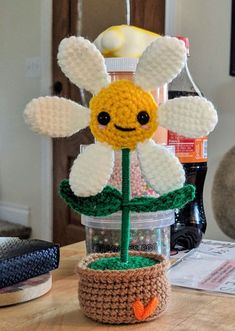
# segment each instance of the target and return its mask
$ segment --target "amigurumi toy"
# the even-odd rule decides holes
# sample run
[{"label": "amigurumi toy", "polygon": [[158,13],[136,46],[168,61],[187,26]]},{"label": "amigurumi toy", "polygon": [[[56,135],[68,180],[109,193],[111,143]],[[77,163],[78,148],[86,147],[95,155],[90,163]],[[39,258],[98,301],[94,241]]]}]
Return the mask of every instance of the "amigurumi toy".
[{"label": "amigurumi toy", "polygon": [[[167,37],[159,37],[146,48],[137,65],[134,81],[120,80],[111,82],[104,63],[104,58],[94,45],[82,37],[72,37],[63,39],[59,47],[58,62],[62,70],[71,82],[93,94],[88,109],[68,99],[55,97],[42,97],[33,100],[27,105],[24,115],[26,121],[35,132],[53,137],[68,137],[89,125],[96,142],[89,146],[74,161],[68,180],[66,179],[60,184],[60,194],[67,204],[76,211],[82,214],[96,216],[105,216],[122,210],[121,249],[120,257],[116,254],[97,254],[89,256],[79,264],[78,271],[80,278],[79,296],[81,307],[86,315],[98,321],[110,323],[133,323],[154,318],[166,309],[169,293],[169,288],[165,273],[167,263],[164,258],[154,253],[128,252],[130,231],[130,213],[163,210],[180,208],[194,198],[195,190],[192,185],[184,185],[185,177],[183,168],[179,160],[164,147],[155,143],[151,138],[159,125],[184,136],[194,138],[208,135],[214,128],[217,122],[217,114],[211,102],[204,98],[196,96],[175,98],[158,107],[150,91],[172,81],[181,71],[186,61],[186,50],[183,42],[175,38]],[[160,197],[141,197],[131,198],[130,175],[130,153],[136,150],[142,174],[149,186],[159,193]],[[113,171],[115,150],[122,150],[122,192],[107,184]]]}]

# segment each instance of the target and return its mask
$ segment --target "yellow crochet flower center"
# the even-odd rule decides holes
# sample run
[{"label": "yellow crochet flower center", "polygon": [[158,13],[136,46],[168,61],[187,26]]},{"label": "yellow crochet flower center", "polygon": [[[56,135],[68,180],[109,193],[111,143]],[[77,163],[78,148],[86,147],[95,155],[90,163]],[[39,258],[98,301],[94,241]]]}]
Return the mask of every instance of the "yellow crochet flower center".
[{"label": "yellow crochet flower center", "polygon": [[90,100],[91,118],[90,127],[94,136],[98,141],[107,143],[115,149],[119,149],[128,148],[132,150],[136,148],[136,144],[152,137],[158,126],[157,113],[157,105],[154,99],[150,93],[143,90],[132,82],[127,80],[113,81],[109,86],[104,88],[95,96]]}]

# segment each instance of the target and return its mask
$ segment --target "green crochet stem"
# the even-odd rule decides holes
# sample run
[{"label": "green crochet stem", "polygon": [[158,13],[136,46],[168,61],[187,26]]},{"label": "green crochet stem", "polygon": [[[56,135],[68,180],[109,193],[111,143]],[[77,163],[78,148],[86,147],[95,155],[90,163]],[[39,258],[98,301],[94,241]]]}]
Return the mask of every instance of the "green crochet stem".
[{"label": "green crochet stem", "polygon": [[59,192],[64,201],[75,211],[81,214],[98,217],[107,216],[122,209],[121,241],[120,244],[120,262],[123,263],[128,264],[128,253],[130,238],[130,212],[156,212],[162,210],[167,210],[181,208],[188,202],[193,200],[195,196],[195,187],[192,185],[186,185],[183,187],[174,191],[164,194],[158,198],[152,197],[140,197],[131,199],[130,174],[130,149],[122,149],[122,193],[110,186],[106,186],[103,191],[94,196],[84,197],[78,197],[71,190],[68,179],[63,180],[60,185]]},{"label": "green crochet stem", "polygon": [[122,197],[123,201],[122,214],[121,237],[120,250],[120,256],[121,262],[128,263],[128,253],[130,237],[130,208],[129,204],[130,200],[130,150],[128,149],[123,149],[122,152]]}]

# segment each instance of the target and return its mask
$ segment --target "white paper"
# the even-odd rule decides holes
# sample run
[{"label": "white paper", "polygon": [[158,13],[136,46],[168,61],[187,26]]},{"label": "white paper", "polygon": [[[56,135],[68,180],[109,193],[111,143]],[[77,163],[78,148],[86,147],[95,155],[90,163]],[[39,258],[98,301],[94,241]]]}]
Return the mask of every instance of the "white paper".
[{"label": "white paper", "polygon": [[190,253],[186,254],[182,259],[181,262],[173,265],[169,272],[169,277],[172,284],[173,285],[209,291],[223,292],[224,293],[235,294],[235,243],[206,240],[203,240],[199,248]]}]

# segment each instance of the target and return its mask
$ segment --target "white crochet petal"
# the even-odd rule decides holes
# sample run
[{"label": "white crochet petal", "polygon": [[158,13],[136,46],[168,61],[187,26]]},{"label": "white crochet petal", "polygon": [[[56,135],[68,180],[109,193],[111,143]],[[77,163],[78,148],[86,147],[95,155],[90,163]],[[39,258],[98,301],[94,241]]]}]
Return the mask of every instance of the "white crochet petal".
[{"label": "white crochet petal", "polygon": [[135,83],[140,86],[145,90],[151,91],[158,87],[162,86],[166,83],[168,83],[174,79],[180,72],[185,64],[186,60],[186,49],[184,43],[180,40],[176,38],[166,36],[158,38],[154,41],[147,47],[142,55],[139,60],[136,71],[135,78]]},{"label": "white crochet petal", "polygon": [[158,110],[158,113],[160,125],[170,130],[186,137],[195,138],[208,135],[215,127],[217,123],[218,119],[217,113],[212,103],[206,99],[198,96],[192,97],[182,97],[169,100],[164,104],[161,105]]},{"label": "white crochet petal", "polygon": [[112,173],[114,164],[114,152],[110,146],[106,144],[99,143],[95,143],[87,147],[83,153],[79,154],[73,165],[70,173],[69,180],[70,186],[75,195],[85,197],[96,195],[97,193],[101,192],[107,183]]},{"label": "white crochet petal", "polygon": [[106,70],[104,59],[98,49],[90,42],[82,37],[78,37],[72,36],[73,37],[66,38],[62,40],[59,46],[58,56],[58,62],[61,68],[64,73],[70,80],[72,82],[80,88],[83,88],[89,91],[93,94],[97,94],[101,88],[106,86],[110,82],[110,78]]},{"label": "white crochet petal", "polygon": [[32,130],[38,133],[52,137],[65,137],[70,136],[89,125],[90,117],[90,110],[70,100],[64,98],[54,97],[48,97],[41,97],[34,99],[29,103],[28,103],[24,112],[24,118],[26,123],[30,126]]},{"label": "white crochet petal", "polygon": [[180,188],[184,185],[185,179],[185,174],[182,166],[177,157],[176,157],[164,147],[156,144],[153,140],[148,140],[143,143],[139,143],[137,146],[137,153],[140,165],[141,171],[147,183],[158,193],[163,194]]}]

